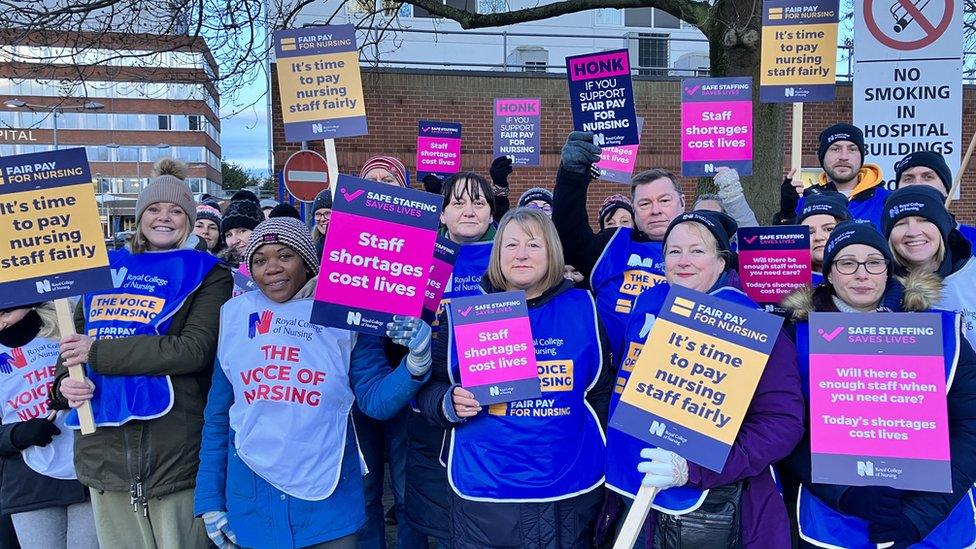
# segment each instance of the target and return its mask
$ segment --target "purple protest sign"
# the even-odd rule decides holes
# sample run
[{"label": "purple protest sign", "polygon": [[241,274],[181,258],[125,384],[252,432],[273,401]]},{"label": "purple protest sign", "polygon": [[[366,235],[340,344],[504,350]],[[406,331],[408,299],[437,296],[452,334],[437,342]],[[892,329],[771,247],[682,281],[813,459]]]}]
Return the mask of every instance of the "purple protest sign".
[{"label": "purple protest sign", "polygon": [[330,223],[324,246],[321,271],[317,282],[311,323],[382,335],[394,315],[421,316],[439,222],[441,198],[433,194],[340,175]]},{"label": "purple protest sign", "polygon": [[439,236],[435,244],[434,254],[430,272],[430,276],[425,293],[424,307],[422,317],[427,323],[433,325],[442,298],[453,272],[453,268],[459,253],[460,245],[443,236]]},{"label": "purple protest sign", "polygon": [[[601,152],[600,161],[595,165],[600,172],[599,178],[608,181],[629,185],[636,164],[639,145],[629,145],[620,147],[604,147]],[[637,120],[639,132],[643,129],[644,118],[638,116]]]},{"label": "purple protest sign", "polygon": [[462,386],[474,394],[479,403],[486,405],[539,397],[541,393],[533,341],[524,291],[515,291],[456,298],[451,301],[449,307],[452,329],[452,337]]},{"label": "purple protest sign", "polygon": [[427,174],[433,174],[441,178],[459,172],[461,168],[461,123],[420,120],[418,124],[417,153],[416,163],[417,167],[417,179],[422,180]]},{"label": "purple protest sign", "polygon": [[681,80],[681,116],[682,120],[681,135],[682,176],[710,176],[715,174],[718,167],[727,167],[736,169],[740,175],[752,175],[752,78],[704,78]]},{"label": "purple protest sign", "polygon": [[742,227],[738,229],[737,235],[739,263],[739,272],[743,289],[752,300],[760,304],[778,304],[786,294],[798,287],[812,283],[810,242],[810,229],[802,224],[797,226],[751,227]]},{"label": "purple protest sign", "polygon": [[569,57],[566,58],[568,83],[575,131],[594,132],[594,143],[602,147],[618,147],[639,144],[639,135],[629,63],[629,50],[624,49]]},{"label": "purple protest sign", "polygon": [[514,166],[538,166],[540,162],[540,133],[541,99],[495,99],[493,125],[493,143],[494,157],[507,156],[511,158]]},{"label": "purple protest sign", "polygon": [[[946,364],[943,343],[943,320],[940,313],[812,313],[809,322],[809,385],[812,479],[816,483],[862,486],[879,485],[905,490],[952,492],[952,485],[946,392]],[[950,329],[957,330],[955,323],[949,323]]]}]

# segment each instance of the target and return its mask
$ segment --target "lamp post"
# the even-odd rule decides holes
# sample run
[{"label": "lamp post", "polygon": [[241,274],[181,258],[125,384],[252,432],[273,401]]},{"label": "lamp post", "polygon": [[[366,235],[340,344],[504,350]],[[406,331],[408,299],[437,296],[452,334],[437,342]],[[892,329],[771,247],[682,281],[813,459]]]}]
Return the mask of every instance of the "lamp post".
[{"label": "lamp post", "polygon": [[[130,145],[122,145],[114,142],[105,145],[107,148],[116,150],[126,148],[135,149],[137,152],[136,166],[137,174],[137,181],[141,187],[142,182],[141,177],[141,153],[142,146]],[[154,146],[154,147],[161,150],[170,148],[169,144],[160,143]]]},{"label": "lamp post", "polygon": [[19,99],[11,99],[4,102],[5,106],[12,109],[27,108],[32,111],[43,111],[50,112],[53,117],[53,132],[54,150],[59,150],[58,133],[58,119],[65,110],[76,111],[97,111],[103,109],[104,105],[100,103],[90,101],[80,105],[44,105],[28,103]]}]

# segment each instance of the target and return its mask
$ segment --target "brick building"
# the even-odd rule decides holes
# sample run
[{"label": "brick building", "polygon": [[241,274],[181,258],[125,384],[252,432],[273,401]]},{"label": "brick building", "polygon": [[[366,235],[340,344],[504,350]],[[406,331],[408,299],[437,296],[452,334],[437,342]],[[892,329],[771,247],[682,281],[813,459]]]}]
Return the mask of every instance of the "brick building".
[{"label": "brick building", "polygon": [[191,172],[188,181],[194,192],[221,193],[219,94],[212,82],[217,70],[216,62],[202,38],[145,34],[40,32],[30,34],[26,41],[18,31],[0,31],[0,155],[38,152],[56,148],[85,146],[97,189],[107,236],[133,227],[135,198],[147,183],[153,163],[162,156],[172,156],[187,163]]},{"label": "brick building", "polygon": [[[518,168],[511,177],[513,202],[522,191],[533,186],[552,187],[563,143],[572,125],[565,74],[545,74],[460,71],[378,70],[363,69],[363,76],[369,135],[337,140],[338,159],[342,173],[357,173],[363,162],[372,154],[388,154],[400,158],[414,174],[415,165],[417,120],[422,119],[462,122],[462,166],[486,174],[492,159],[492,104],[495,97],[538,97],[542,98],[541,166],[537,168]],[[637,114],[645,117],[637,168],[662,167],[680,173],[679,129],[680,123],[679,80],[634,76]],[[852,120],[852,89],[850,84],[839,84],[835,102],[805,104],[803,142],[803,166],[817,167],[817,136],[830,123]],[[277,84],[272,82],[272,128],[275,172],[279,171],[290,154],[300,149],[300,143],[285,143],[277,94]],[[951,207],[961,222],[976,222],[976,177],[971,169],[963,180],[961,199]],[[605,195],[627,191],[625,186],[596,180],[591,186],[588,207],[595,226],[596,212]],[[976,107],[976,90],[966,86],[963,107],[963,146],[976,128],[973,112]],[[683,178],[686,196],[694,196],[697,179]],[[791,135],[790,112],[787,108],[785,136]],[[788,138],[784,148],[784,167],[789,163]],[[322,143],[309,143],[311,148],[321,151]],[[884,172],[892,172],[893,166],[882,166]]]}]

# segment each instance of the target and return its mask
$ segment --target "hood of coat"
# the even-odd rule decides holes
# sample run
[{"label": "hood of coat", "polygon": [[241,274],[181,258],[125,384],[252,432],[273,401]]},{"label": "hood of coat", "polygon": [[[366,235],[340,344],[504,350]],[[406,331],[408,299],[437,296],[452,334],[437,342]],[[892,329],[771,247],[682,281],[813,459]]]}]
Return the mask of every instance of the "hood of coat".
[{"label": "hood of coat", "polygon": [[[918,312],[930,310],[941,300],[944,286],[943,280],[935,274],[929,273],[915,272],[903,277],[897,276],[891,278],[879,309],[900,312]],[[832,286],[826,282],[814,288],[808,285],[795,290],[782,299],[781,306],[787,310],[794,321],[805,320],[811,312],[836,312],[837,309],[832,300],[833,290]]]}]

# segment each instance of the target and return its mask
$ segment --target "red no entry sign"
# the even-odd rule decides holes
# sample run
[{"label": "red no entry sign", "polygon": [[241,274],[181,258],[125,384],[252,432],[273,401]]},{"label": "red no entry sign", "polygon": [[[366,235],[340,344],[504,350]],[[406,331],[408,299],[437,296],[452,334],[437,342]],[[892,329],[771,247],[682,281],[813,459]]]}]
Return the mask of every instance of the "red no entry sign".
[{"label": "red no entry sign", "polygon": [[283,169],[283,177],[285,186],[289,193],[298,200],[311,203],[319,192],[329,187],[328,169],[326,159],[316,152],[308,150],[303,150],[295,153],[288,158]]},{"label": "red no entry sign", "polygon": [[[884,24],[879,24],[874,12],[874,0],[864,0],[863,16],[866,26],[874,38],[887,47],[901,51],[909,51],[921,49],[933,43],[945,33],[952,21],[954,10],[954,0],[890,0],[892,4],[883,10],[886,15],[890,15],[890,22],[886,20]],[[895,37],[913,25],[917,25],[924,36],[911,40],[899,39]],[[936,25],[932,23],[940,7],[944,8],[940,19]]]}]

